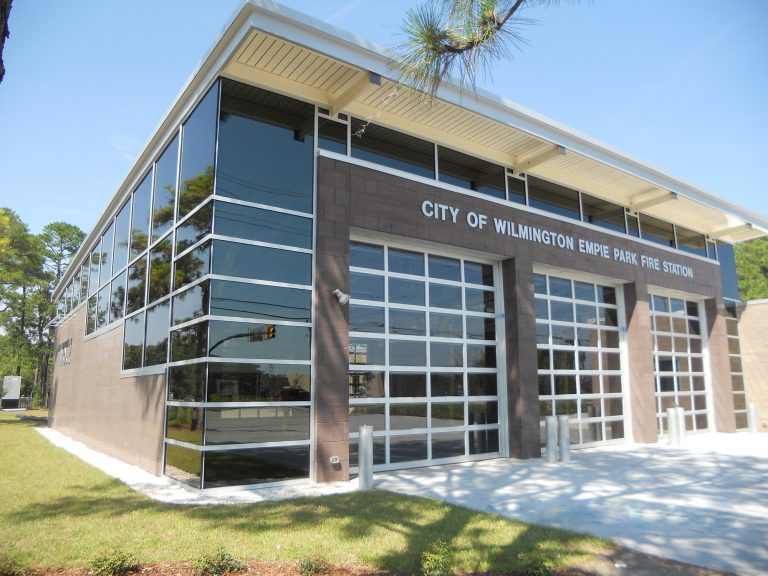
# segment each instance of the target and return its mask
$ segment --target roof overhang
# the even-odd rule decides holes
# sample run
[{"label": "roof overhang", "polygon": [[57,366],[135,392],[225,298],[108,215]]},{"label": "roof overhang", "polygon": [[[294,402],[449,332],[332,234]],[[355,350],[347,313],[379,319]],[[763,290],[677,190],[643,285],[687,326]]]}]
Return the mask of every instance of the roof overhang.
[{"label": "roof overhang", "polygon": [[[219,75],[308,101],[337,113],[343,112],[471,154],[559,183],[691,229],[723,242],[736,243],[768,235],[768,219],[703,191],[534,112],[483,90],[469,91],[454,83],[443,82],[432,101],[397,80],[396,64],[384,48],[271,0],[248,0],[241,5],[169,109],[95,227],[81,247],[75,261],[97,243],[99,234],[143,175],[152,159],[158,154],[170,134]],[[61,287],[68,282],[75,270],[68,270],[53,297],[58,297]]]}]

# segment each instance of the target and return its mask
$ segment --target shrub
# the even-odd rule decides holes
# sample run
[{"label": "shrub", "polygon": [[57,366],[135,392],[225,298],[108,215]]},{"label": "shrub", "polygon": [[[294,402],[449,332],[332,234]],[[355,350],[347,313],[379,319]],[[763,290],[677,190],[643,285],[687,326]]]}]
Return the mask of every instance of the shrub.
[{"label": "shrub", "polygon": [[131,554],[118,549],[113,549],[112,551],[102,554],[89,563],[88,568],[88,572],[95,576],[118,576],[138,570],[139,565],[135,557]]},{"label": "shrub", "polygon": [[555,564],[552,560],[544,558],[540,556],[522,552],[517,555],[518,564],[520,572],[528,576],[551,576],[554,574]]},{"label": "shrub", "polygon": [[451,569],[451,551],[447,543],[441,540],[437,540],[426,550],[421,554],[421,571],[424,576],[449,576],[453,573]]},{"label": "shrub", "polygon": [[316,574],[323,574],[329,572],[329,567],[328,562],[321,558],[317,557],[313,558],[300,559],[299,569],[301,576],[312,576]]},{"label": "shrub", "polygon": [[195,562],[195,572],[201,576],[218,576],[246,569],[245,563],[237,559],[231,554],[220,547],[214,554],[200,556]]}]

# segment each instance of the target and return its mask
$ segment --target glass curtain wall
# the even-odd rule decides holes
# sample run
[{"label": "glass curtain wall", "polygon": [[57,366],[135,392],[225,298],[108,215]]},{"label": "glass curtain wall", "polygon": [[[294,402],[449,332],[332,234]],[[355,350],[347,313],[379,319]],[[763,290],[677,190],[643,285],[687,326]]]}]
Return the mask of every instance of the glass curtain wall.
[{"label": "glass curtain wall", "polygon": [[697,302],[653,294],[650,297],[653,324],[652,328],[654,343],[654,374],[656,389],[658,432],[664,435],[667,431],[667,409],[671,407],[682,407],[685,415],[685,428],[689,431],[706,430],[708,426],[707,403],[701,333],[702,325]]},{"label": "glass curtain wall", "polygon": [[183,144],[175,248],[174,294],[172,299],[166,433],[165,475],[197,488],[249,485],[309,477],[310,449],[311,363],[311,303],[313,228],[314,106],[229,80],[222,80],[220,108],[213,107],[200,119],[191,117],[182,133],[187,136],[192,129],[203,135]]},{"label": "glass curtain wall", "polygon": [[459,460],[474,457],[493,457],[499,455],[498,372],[496,315],[500,310],[492,265],[375,244],[352,242],[350,249],[349,360],[350,468],[358,467],[359,426],[372,425],[374,429],[374,466],[380,469]]},{"label": "glass curtain wall", "polygon": [[569,417],[569,437],[572,445],[585,445],[623,439],[625,419],[621,373],[621,362],[617,297],[617,287],[544,274],[534,274],[539,400],[543,445],[544,441],[544,417],[552,415]]}]

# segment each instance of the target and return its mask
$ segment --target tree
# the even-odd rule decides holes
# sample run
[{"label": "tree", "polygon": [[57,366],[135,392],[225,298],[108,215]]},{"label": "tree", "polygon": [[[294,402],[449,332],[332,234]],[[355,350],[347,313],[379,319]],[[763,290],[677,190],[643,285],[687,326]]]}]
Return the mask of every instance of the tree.
[{"label": "tree", "polygon": [[9,36],[9,27],[8,25],[10,12],[12,5],[12,0],[0,0],[0,84],[2,81],[5,73],[5,69],[2,56],[5,43],[5,41]]},{"label": "tree", "polygon": [[768,238],[764,237],[735,245],[735,257],[740,294],[743,300],[751,300],[768,298]]},{"label": "tree", "polygon": [[44,227],[40,237],[45,247],[45,271],[53,275],[57,284],[68,267],[72,258],[82,243],[86,234],[77,226],[63,222],[54,222]]},{"label": "tree", "polygon": [[402,28],[407,40],[399,47],[402,54],[398,61],[402,81],[433,97],[443,79],[455,75],[463,85],[474,89],[478,72],[485,72],[492,62],[502,58],[511,57],[513,48],[519,49],[528,42],[521,34],[521,28],[534,22],[520,15],[527,9],[539,5],[555,4],[557,0],[430,0],[426,3],[407,12]]}]

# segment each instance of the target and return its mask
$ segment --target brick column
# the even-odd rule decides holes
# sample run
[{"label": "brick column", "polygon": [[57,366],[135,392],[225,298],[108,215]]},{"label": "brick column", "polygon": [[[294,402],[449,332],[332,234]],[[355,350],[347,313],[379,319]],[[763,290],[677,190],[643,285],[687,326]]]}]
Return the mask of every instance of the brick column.
[{"label": "brick column", "polygon": [[705,299],[704,308],[706,314],[711,381],[714,414],[715,412],[714,422],[710,422],[710,428],[720,432],[735,432],[736,428],[729,357],[725,309],[722,303],[717,299]]},{"label": "brick column", "polygon": [[[349,236],[350,192],[348,165],[337,162],[318,162],[318,185],[316,218],[314,319],[315,333],[314,377],[314,481],[321,482],[347,480],[349,476],[349,453],[348,434],[349,430],[348,359],[348,306],[342,306],[331,292],[337,288],[349,293]],[[338,456],[341,462],[336,465],[330,463],[331,456]]]},{"label": "brick column", "polygon": [[509,458],[538,458],[541,454],[540,447],[538,385],[538,375],[535,330],[535,311],[532,260],[517,258],[504,260],[502,264],[502,273],[504,297],[507,376],[507,412],[509,451]]},{"label": "brick column", "polygon": [[632,428],[634,441],[640,443],[652,443],[658,440],[656,413],[655,384],[653,374],[653,342],[650,310],[647,285],[635,282],[624,284],[623,288],[627,325],[627,345],[629,361],[629,391],[632,414]]}]

